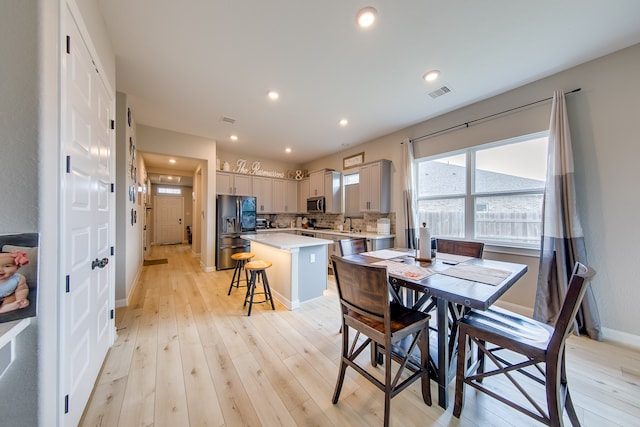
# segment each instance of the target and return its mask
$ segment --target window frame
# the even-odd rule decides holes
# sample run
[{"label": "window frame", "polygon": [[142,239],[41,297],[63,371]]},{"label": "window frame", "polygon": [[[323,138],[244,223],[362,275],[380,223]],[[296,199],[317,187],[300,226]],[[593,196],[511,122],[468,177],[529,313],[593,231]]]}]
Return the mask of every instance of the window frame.
[{"label": "window frame", "polygon": [[[546,185],[539,189],[485,191],[477,192],[475,183],[476,169],[476,153],[488,149],[543,138],[547,138],[548,144],[549,130],[523,135],[452,151],[414,159],[414,177],[416,202],[432,200],[463,199],[464,203],[464,239],[483,241],[487,249],[497,251],[503,250],[514,253],[523,254],[538,254],[540,247],[540,241],[536,244],[516,243],[499,240],[476,239],[476,202],[479,198],[495,196],[512,196],[541,195],[543,204]],[[437,160],[455,155],[465,154],[465,193],[429,196],[420,196],[418,191],[419,181],[418,171],[420,163]],[[542,217],[540,225],[542,228]]]},{"label": "window frame", "polygon": [[182,196],[182,189],[181,187],[171,186],[158,186],[156,189],[156,194],[166,196]]}]

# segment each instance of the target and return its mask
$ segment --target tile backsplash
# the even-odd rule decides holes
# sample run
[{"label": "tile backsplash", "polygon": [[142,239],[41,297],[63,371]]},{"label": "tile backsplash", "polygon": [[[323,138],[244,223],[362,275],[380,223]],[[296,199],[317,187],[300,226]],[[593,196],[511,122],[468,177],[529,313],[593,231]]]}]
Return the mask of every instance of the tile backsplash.
[{"label": "tile backsplash", "polygon": [[[328,227],[335,230],[339,229],[339,226],[348,227],[348,223],[345,225],[345,216],[342,214],[269,214],[265,215],[258,215],[259,218],[265,218],[277,224],[286,224],[287,228],[292,222],[295,224],[297,218],[306,218],[315,220],[318,227]],[[352,225],[353,229],[365,232],[377,232],[377,220],[381,218],[388,218],[390,222],[390,234],[395,234],[395,227],[396,223],[395,212],[387,214],[364,213],[363,217],[352,217]]]}]

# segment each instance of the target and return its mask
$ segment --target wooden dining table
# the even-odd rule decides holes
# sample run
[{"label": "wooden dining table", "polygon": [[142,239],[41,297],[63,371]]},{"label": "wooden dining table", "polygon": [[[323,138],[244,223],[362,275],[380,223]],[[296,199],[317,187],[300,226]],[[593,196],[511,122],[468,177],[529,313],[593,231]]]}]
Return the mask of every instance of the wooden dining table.
[{"label": "wooden dining table", "polygon": [[344,258],[362,263],[387,266],[391,294],[395,300],[413,308],[426,311],[436,310],[436,322],[435,334],[437,342],[430,352],[430,376],[438,383],[438,404],[445,409],[449,402],[448,385],[455,374],[455,361],[457,357],[457,321],[469,310],[487,310],[494,303],[527,272],[527,266],[522,264],[444,254],[438,254],[429,262],[416,261],[414,249],[396,248],[350,255]]}]

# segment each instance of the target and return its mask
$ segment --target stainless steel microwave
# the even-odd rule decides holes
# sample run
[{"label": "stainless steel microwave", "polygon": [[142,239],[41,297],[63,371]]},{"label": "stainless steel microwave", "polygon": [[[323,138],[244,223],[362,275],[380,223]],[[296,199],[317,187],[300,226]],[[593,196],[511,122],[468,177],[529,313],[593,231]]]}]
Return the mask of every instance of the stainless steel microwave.
[{"label": "stainless steel microwave", "polygon": [[310,213],[324,213],[325,211],[325,197],[321,196],[322,197],[316,197],[308,198],[307,201],[307,212]]}]

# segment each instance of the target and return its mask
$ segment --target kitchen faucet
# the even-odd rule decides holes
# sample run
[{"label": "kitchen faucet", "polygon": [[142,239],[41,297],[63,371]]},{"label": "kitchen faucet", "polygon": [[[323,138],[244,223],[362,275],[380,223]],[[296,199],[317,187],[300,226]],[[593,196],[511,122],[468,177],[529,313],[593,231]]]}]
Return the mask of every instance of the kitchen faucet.
[{"label": "kitchen faucet", "polygon": [[353,231],[352,222],[352,218],[350,217],[346,217],[344,221],[345,225],[348,219],[349,221],[349,230],[347,231],[351,232]]}]

